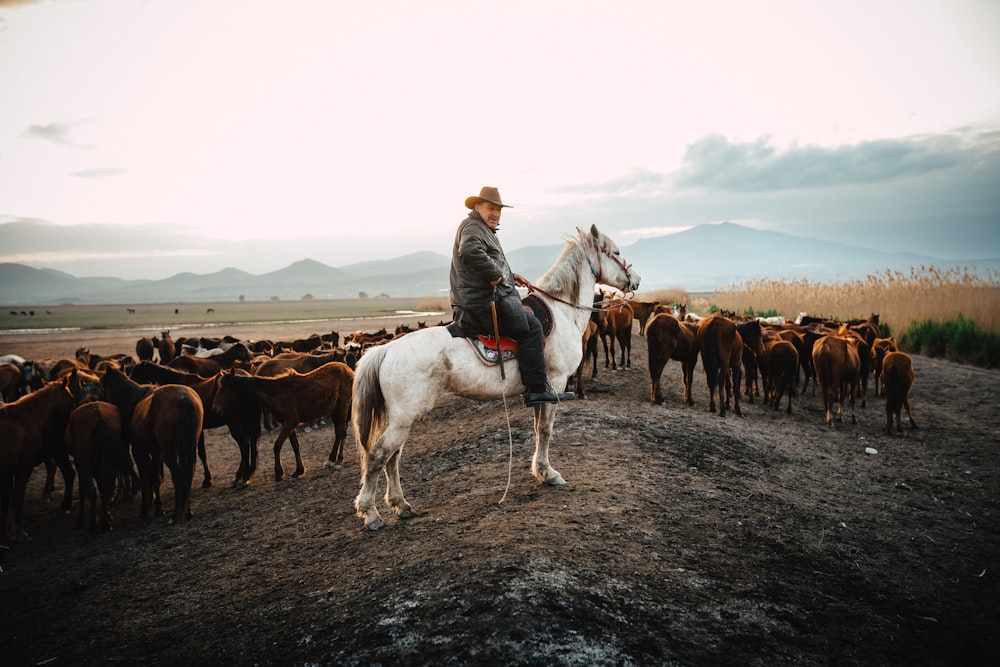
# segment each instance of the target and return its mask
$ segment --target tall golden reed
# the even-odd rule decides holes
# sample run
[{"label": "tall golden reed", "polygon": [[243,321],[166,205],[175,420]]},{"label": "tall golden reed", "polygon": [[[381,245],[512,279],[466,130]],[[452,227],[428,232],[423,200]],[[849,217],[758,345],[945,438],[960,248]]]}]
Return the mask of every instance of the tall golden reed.
[{"label": "tall golden reed", "polygon": [[955,319],[960,315],[977,323],[982,330],[993,331],[1000,329],[1000,274],[992,270],[985,277],[965,267],[945,270],[932,266],[922,266],[907,273],[888,270],[882,275],[869,275],[866,279],[837,284],[822,284],[803,279],[792,281],[758,279],[714,292],[714,303],[719,308],[741,313],[751,310],[756,313],[775,311],[788,320],[793,320],[801,313],[844,321],[854,318],[867,318],[873,313],[879,314],[881,323],[887,324],[897,338],[915,321],[920,322],[927,320],[942,322]]}]

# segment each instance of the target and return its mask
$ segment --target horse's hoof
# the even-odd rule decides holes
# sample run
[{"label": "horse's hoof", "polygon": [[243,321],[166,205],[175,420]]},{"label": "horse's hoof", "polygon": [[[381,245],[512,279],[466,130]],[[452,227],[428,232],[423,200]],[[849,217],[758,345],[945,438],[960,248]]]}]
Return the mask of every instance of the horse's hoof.
[{"label": "horse's hoof", "polygon": [[213,483],[209,480],[204,480],[202,484],[202,488],[211,488]]},{"label": "horse's hoof", "polygon": [[326,468],[332,468],[335,470],[340,470],[343,466],[342,462],[337,462],[327,460],[329,461],[324,462],[323,467]]},{"label": "horse's hoof", "polygon": [[380,529],[385,526],[384,522],[380,518],[376,518],[370,522],[366,522],[365,528],[370,531],[375,531]]},{"label": "horse's hoof", "polygon": [[554,473],[553,475],[549,477],[546,481],[547,485],[556,486],[567,484],[566,483],[562,476],[558,473]]},{"label": "horse's hoof", "polygon": [[417,517],[419,515],[411,508],[407,508],[398,514],[400,519],[409,519]]}]

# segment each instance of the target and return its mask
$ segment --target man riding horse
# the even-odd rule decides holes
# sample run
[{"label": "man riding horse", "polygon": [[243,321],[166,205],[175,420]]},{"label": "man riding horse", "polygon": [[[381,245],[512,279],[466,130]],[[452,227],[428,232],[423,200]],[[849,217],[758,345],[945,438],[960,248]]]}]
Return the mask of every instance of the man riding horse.
[{"label": "man riding horse", "polygon": [[503,204],[496,187],[484,187],[478,196],[470,196],[464,201],[469,213],[459,226],[454,241],[450,273],[450,293],[454,321],[469,338],[478,334],[494,334],[494,319],[490,304],[495,304],[499,333],[518,342],[518,363],[525,390],[524,401],[529,407],[573,398],[571,393],[558,394],[548,384],[543,349],[542,325],[533,313],[524,309],[515,286],[529,286],[529,282],[518,274],[512,272],[497,235],[502,208],[511,206]]}]

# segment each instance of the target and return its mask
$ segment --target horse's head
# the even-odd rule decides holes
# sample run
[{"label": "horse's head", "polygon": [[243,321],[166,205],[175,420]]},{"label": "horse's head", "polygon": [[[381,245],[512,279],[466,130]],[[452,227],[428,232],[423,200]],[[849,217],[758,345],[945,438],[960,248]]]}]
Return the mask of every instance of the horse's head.
[{"label": "horse's head", "polygon": [[589,252],[587,260],[591,271],[597,282],[613,286],[627,293],[633,292],[638,289],[641,278],[622,257],[617,244],[609,237],[597,229],[596,225],[592,225],[587,236],[587,242],[595,252],[596,259],[592,259]]}]

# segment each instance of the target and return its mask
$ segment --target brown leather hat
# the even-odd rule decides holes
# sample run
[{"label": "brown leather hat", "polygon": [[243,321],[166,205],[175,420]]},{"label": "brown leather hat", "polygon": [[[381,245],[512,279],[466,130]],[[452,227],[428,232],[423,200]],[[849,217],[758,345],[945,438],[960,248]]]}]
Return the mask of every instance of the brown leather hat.
[{"label": "brown leather hat", "polygon": [[502,207],[513,207],[502,203],[501,197],[497,188],[488,186],[482,188],[478,196],[470,196],[465,201],[465,206],[472,210],[476,205],[482,201],[486,201]]}]

